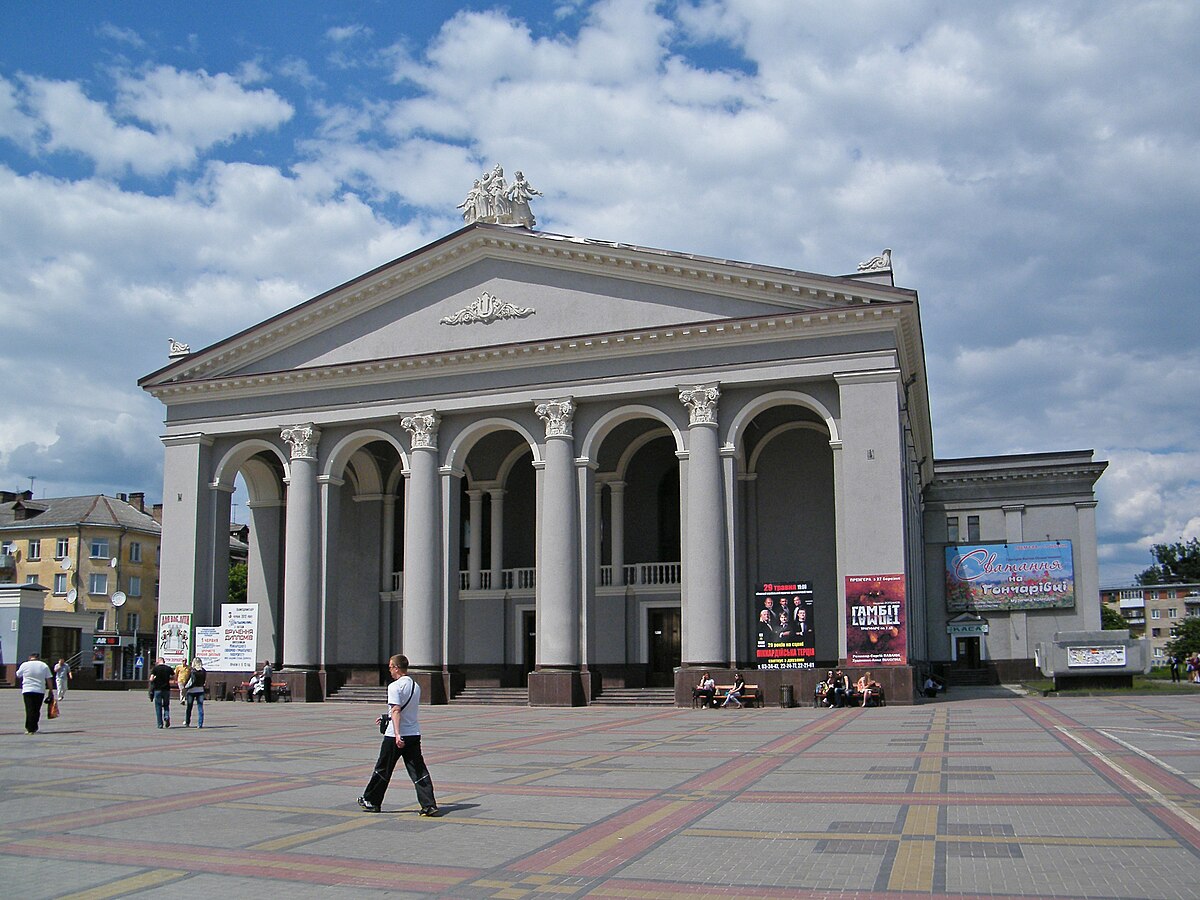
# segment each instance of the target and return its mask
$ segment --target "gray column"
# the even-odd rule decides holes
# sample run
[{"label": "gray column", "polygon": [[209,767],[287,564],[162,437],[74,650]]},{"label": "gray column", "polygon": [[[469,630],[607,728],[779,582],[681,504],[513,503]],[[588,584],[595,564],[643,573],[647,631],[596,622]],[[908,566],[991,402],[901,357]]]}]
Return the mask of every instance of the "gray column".
[{"label": "gray column", "polygon": [[[338,618],[336,610],[339,589],[352,590],[344,573],[339,572],[334,562],[339,555],[338,546],[338,535],[340,531],[340,488],[345,483],[342,479],[331,476],[319,476],[317,480],[320,498],[320,544],[319,567],[321,582],[319,601],[320,613],[319,635],[319,659],[322,667],[338,663]],[[356,653],[361,652],[361,648],[355,648]]]},{"label": "gray column", "polygon": [[215,483],[210,485],[212,518],[211,532],[214,537],[209,558],[209,576],[210,592],[203,610],[198,603],[193,622],[194,626],[204,625],[209,626],[221,624],[221,604],[229,602],[229,589],[231,502],[234,486]]},{"label": "gray column", "polygon": [[285,667],[316,668],[319,663],[318,632],[320,614],[319,603],[319,568],[317,466],[316,453],[321,431],[310,423],[284,428],[280,436],[291,448],[285,519],[284,613],[283,662]]},{"label": "gray column", "polygon": [[411,437],[410,472],[405,495],[405,509],[402,646],[412,666],[419,668],[440,668],[442,663],[441,605],[440,574],[441,521],[438,453],[436,441],[439,418],[434,411],[403,417],[401,424]]},{"label": "gray column", "polygon": [[483,528],[482,514],[483,510],[483,490],[472,489],[467,491],[469,502],[469,524],[470,546],[468,550],[468,587],[472,590],[479,590],[481,585],[482,544]]},{"label": "gray column", "polygon": [[384,660],[390,657],[393,651],[393,621],[396,605],[393,592],[395,510],[396,496],[391,494],[385,494],[382,501],[381,520],[380,589],[381,601],[379,606],[378,635],[377,647],[379,659]]},{"label": "gray column", "polygon": [[720,392],[715,383],[680,388],[679,398],[689,410],[686,539],[687,590],[683,599],[684,666],[721,666],[728,663],[728,623],[723,488],[716,410]]},{"label": "gray column", "polygon": [[503,515],[505,491],[501,489],[494,489],[489,491],[491,504],[490,519],[490,556],[491,590],[498,590],[503,588],[502,578],[503,564],[503,546],[504,540]]},{"label": "gray column", "polygon": [[211,533],[210,492],[212,438],[202,434],[162,438],[165,445],[159,612],[197,614],[197,601],[203,603],[210,594],[210,571],[205,562],[209,557],[215,536]]},{"label": "gray column", "polygon": [[259,655],[274,660],[282,659],[282,625],[279,600],[281,576],[280,567],[283,502],[275,499],[258,501],[252,499],[247,502],[250,524],[247,569],[247,602],[259,605]]},{"label": "gray column", "polygon": [[574,405],[569,397],[537,404],[536,413],[546,424],[545,460],[540,501],[541,519],[541,553],[538,560],[537,582],[539,589],[537,616],[539,667],[574,668],[580,664],[579,580],[577,495],[572,424]]},{"label": "gray column", "polygon": [[612,582],[614,586],[625,586],[624,561],[624,494],[625,482],[614,481],[609,483],[610,495],[610,525]]}]

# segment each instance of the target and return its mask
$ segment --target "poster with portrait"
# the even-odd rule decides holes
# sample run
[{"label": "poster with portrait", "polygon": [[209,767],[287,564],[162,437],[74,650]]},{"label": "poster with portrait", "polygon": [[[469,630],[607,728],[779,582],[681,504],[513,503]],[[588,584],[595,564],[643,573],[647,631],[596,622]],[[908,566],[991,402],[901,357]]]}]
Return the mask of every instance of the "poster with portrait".
[{"label": "poster with portrait", "polygon": [[165,663],[172,666],[191,661],[191,613],[167,614],[159,614],[158,623],[158,655],[164,659]]},{"label": "poster with portrait", "polygon": [[846,576],[847,650],[847,666],[901,666],[907,664],[906,601],[905,575],[901,574]]},{"label": "poster with portrait", "polygon": [[815,667],[815,641],[813,607],[814,598],[810,583],[794,581],[785,583],[763,583],[755,596],[752,630],[755,640],[755,656],[759,669],[810,669]]}]

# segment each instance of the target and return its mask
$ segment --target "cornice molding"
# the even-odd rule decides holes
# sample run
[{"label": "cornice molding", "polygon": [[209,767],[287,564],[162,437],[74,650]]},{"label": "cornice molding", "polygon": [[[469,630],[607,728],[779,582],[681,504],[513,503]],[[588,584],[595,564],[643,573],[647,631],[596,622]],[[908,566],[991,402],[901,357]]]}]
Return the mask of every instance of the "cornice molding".
[{"label": "cornice molding", "polygon": [[460,374],[473,372],[519,369],[561,361],[581,362],[593,357],[607,359],[660,352],[665,349],[690,351],[717,343],[728,345],[789,340],[801,336],[820,336],[845,333],[872,326],[905,332],[907,321],[916,315],[913,303],[737,319],[720,320],[452,351],[238,376],[216,377],[150,386],[145,389],[164,403],[235,399],[266,394],[275,395],[332,387],[358,387],[427,377],[432,373]]}]

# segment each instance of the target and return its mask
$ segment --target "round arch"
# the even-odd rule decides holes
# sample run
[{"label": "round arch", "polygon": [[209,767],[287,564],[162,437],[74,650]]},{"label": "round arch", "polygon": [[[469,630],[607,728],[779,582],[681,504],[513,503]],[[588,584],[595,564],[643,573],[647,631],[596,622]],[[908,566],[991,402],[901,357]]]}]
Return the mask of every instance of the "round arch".
[{"label": "round arch", "polygon": [[734,416],[725,432],[725,444],[738,448],[737,455],[745,471],[746,460],[744,458],[740,439],[746,427],[758,414],[772,407],[784,405],[797,405],[816,413],[824,421],[831,444],[841,441],[836,419],[826,406],[811,395],[800,391],[782,390],[759,395],[740,409]]},{"label": "round arch", "polygon": [[823,436],[828,436],[825,430],[819,423],[804,421],[785,423],[774,427],[758,440],[749,460],[746,464],[746,473],[754,473],[757,468],[759,457],[772,440],[784,433],[793,430],[807,430],[815,432]]},{"label": "round arch", "polygon": [[643,404],[636,404],[629,406],[624,406],[602,415],[589,429],[580,448],[580,457],[591,460],[594,452],[608,434],[622,423],[639,418],[651,418],[663,424],[674,438],[677,452],[686,449],[683,435],[678,424],[668,415],[658,408]]},{"label": "round arch", "polygon": [[379,429],[367,429],[354,432],[344,437],[336,443],[326,460],[322,475],[328,477],[339,477],[356,453],[373,441],[383,441],[393,447],[399,455],[402,467],[407,465],[407,455],[395,436]]},{"label": "round arch", "polygon": [[281,500],[283,496],[281,484],[277,475],[271,467],[263,463],[254,461],[253,457],[262,452],[273,454],[281,464],[285,477],[289,470],[289,458],[278,446],[271,442],[260,438],[250,438],[236,444],[225,453],[216,466],[212,486],[233,490],[236,477],[240,472],[245,480],[250,499],[261,501]]},{"label": "round arch", "polygon": [[533,453],[535,463],[540,461],[540,447],[534,436],[523,426],[513,420],[499,417],[494,417],[473,422],[453,439],[447,450],[443,465],[453,468],[464,469],[462,464],[455,465],[458,458],[465,459],[474,445],[485,436],[496,431],[511,430],[522,436]]}]

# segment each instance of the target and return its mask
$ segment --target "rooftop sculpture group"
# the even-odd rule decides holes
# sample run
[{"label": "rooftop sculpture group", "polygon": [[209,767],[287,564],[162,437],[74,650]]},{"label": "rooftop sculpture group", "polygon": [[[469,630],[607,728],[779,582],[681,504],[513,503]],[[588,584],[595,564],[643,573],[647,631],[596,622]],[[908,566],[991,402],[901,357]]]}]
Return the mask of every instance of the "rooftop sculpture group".
[{"label": "rooftop sculpture group", "polygon": [[464,201],[456,207],[463,210],[463,219],[468,224],[476,222],[523,226],[532,229],[536,222],[530,207],[530,201],[533,197],[543,195],[526,181],[521,171],[515,172],[513,185],[507,185],[502,167],[497,165],[489,172],[485,172],[474,184]]}]

